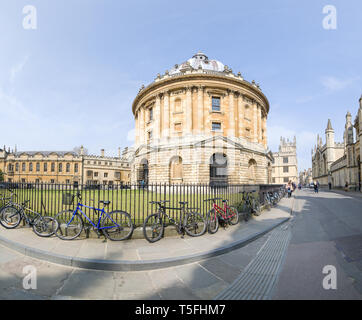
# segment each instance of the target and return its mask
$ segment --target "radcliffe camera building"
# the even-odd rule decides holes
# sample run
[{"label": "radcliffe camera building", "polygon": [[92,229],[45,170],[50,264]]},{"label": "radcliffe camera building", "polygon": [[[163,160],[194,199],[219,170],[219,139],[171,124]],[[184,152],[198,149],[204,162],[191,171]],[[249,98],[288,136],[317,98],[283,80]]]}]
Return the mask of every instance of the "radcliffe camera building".
[{"label": "radcliffe camera building", "polygon": [[344,131],[343,142],[335,142],[334,131],[331,121],[329,119],[325,130],[326,142],[324,145],[321,139],[318,135],[317,143],[312,151],[312,167],[313,179],[323,185],[327,185],[330,183],[332,187],[343,187],[348,186],[348,189],[361,190],[362,170],[362,165],[361,161],[362,157],[361,143],[362,137],[362,95],[359,101],[359,109],[356,117],[353,122],[351,113],[347,111]]},{"label": "radcliffe camera building", "polygon": [[231,69],[219,61],[210,59],[203,53],[199,52],[185,62],[176,65],[162,75],[158,74],[156,80],[140,90],[133,103],[132,108],[135,120],[136,137],[134,147],[130,148],[128,154],[132,167],[132,182],[193,183],[270,183],[272,156],[267,147],[267,118],[270,104],[257,83],[245,81],[240,73],[234,74]]}]

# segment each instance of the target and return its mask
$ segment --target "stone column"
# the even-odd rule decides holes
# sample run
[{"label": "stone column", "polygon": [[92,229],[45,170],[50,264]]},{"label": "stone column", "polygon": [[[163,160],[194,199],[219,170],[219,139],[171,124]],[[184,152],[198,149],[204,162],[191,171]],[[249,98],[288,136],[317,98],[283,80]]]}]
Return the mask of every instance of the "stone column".
[{"label": "stone column", "polygon": [[135,120],[135,144],[138,145],[140,144],[140,140],[139,135],[140,131],[139,129],[140,119],[139,110],[136,111]]},{"label": "stone column", "polygon": [[229,125],[228,136],[235,136],[235,122],[234,103],[234,91],[230,90],[228,90],[229,98]]},{"label": "stone column", "polygon": [[204,86],[199,86],[198,89],[198,133],[203,134],[204,132],[204,92]]},{"label": "stone column", "polygon": [[139,138],[140,144],[144,144],[145,142],[145,110],[143,106],[141,106],[141,108],[139,110],[139,129]]},{"label": "stone column", "polygon": [[261,111],[261,107],[258,103],[257,105],[257,111],[258,127],[258,142],[261,143],[262,143],[262,126],[261,119],[262,121],[261,117],[262,119]]},{"label": "stone column", "polygon": [[258,124],[257,110],[257,106],[255,101],[254,100],[252,105],[253,115],[253,142],[258,142],[258,128],[257,124]]},{"label": "stone column", "polygon": [[155,98],[154,123],[153,129],[154,141],[157,142],[157,141],[160,137],[161,117],[161,108],[160,97],[158,93]]},{"label": "stone column", "polygon": [[169,127],[170,129],[170,116],[169,118],[170,110],[169,105],[170,95],[169,91],[165,91],[164,93],[163,91],[163,127],[162,134],[163,132],[163,137],[169,137],[170,132]]},{"label": "stone column", "polygon": [[264,132],[264,141],[263,139],[264,143],[264,147],[267,148],[267,116],[265,115],[262,119],[262,124],[264,125],[262,125]]},{"label": "stone column", "polygon": [[188,134],[192,134],[192,89],[189,85],[188,87],[186,87],[186,127],[185,133]]},{"label": "stone column", "polygon": [[238,113],[237,117],[238,121],[238,127],[239,133],[238,131],[239,137],[239,138],[243,136],[243,132],[244,126],[243,127],[244,117],[244,111],[242,97],[242,95],[239,91],[238,98]]}]

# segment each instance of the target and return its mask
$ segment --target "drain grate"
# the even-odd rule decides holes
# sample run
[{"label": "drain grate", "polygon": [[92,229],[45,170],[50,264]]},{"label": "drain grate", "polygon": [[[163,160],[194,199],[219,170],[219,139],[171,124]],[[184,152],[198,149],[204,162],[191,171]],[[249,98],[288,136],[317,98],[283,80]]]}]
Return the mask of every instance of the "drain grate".
[{"label": "drain grate", "polygon": [[215,300],[263,300],[270,299],[270,294],[277,280],[281,264],[282,264],[290,239],[291,234],[288,224],[273,230],[268,239],[255,258],[247,266],[235,281],[227,288],[215,297]]}]

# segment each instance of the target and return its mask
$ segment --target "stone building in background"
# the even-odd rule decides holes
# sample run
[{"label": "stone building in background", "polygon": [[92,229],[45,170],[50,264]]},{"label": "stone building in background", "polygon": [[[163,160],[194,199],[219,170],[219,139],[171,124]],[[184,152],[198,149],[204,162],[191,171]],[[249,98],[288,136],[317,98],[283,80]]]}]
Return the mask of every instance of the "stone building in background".
[{"label": "stone building in background", "polygon": [[299,184],[300,182],[302,186],[309,186],[313,181],[312,170],[311,168],[307,168],[309,169],[300,172],[299,175]]},{"label": "stone building in background", "polygon": [[0,150],[0,170],[4,173],[4,182],[29,183],[48,183],[55,184],[59,183],[74,184],[95,184],[110,185],[130,182],[130,167],[128,162],[121,156],[120,151],[118,157],[108,157],[104,155],[104,151],[102,148],[100,156],[90,155],[85,155],[83,147],[80,148],[80,152],[70,151],[10,151],[6,151],[4,146],[4,150]]},{"label": "stone building in background", "polygon": [[132,166],[132,182],[167,183],[209,183],[213,184],[238,183],[271,183],[271,168],[272,156],[267,147],[267,118],[270,104],[257,83],[245,81],[240,73],[234,74],[231,69],[219,61],[210,59],[204,54],[200,52],[185,62],[175,65],[172,69],[157,77],[150,85],[141,88],[131,107],[135,118],[135,145],[129,149],[127,154]]},{"label": "stone building in background", "polygon": [[351,113],[347,112],[346,116],[344,133],[343,138],[343,142],[337,144],[334,140],[334,130],[329,119],[326,131],[326,144],[322,146],[322,139],[318,138],[317,144],[312,152],[312,161],[313,179],[318,181],[323,185],[327,185],[331,183],[332,187],[344,187],[348,184],[348,189],[355,190],[361,190],[362,153],[360,145],[362,138],[362,95],[359,101],[359,108],[356,117],[353,122]]},{"label": "stone building in background", "polygon": [[291,181],[297,184],[299,179],[298,178],[298,167],[297,163],[296,142],[296,137],[294,137],[293,141],[286,140],[285,138],[281,137],[280,141],[279,150],[278,152],[273,153],[274,160],[272,164],[272,183],[279,184],[285,184]]}]

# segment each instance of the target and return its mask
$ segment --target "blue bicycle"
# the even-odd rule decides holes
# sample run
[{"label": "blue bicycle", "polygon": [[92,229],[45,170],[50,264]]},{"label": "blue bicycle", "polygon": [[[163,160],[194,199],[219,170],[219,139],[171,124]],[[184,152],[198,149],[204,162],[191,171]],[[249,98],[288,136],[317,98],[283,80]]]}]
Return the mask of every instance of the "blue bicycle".
[{"label": "blue bicycle", "polygon": [[[56,236],[63,240],[71,240],[77,238],[85,228],[82,216],[86,217],[86,222],[97,231],[98,235],[101,230],[107,238],[114,241],[126,240],[131,237],[134,227],[131,217],[127,212],[121,211],[113,211],[108,213],[103,209],[111,203],[110,201],[98,201],[103,204],[103,208],[99,208],[87,206],[81,203],[81,195],[78,191],[77,195],[78,201],[76,209],[74,211],[70,210],[66,210],[59,213],[54,217],[58,223],[57,228],[55,232]],[[82,208],[86,208],[93,209],[95,213],[97,210],[100,214],[97,224],[95,224],[82,210]],[[75,195],[68,195],[72,198],[66,204],[73,203]]]}]

